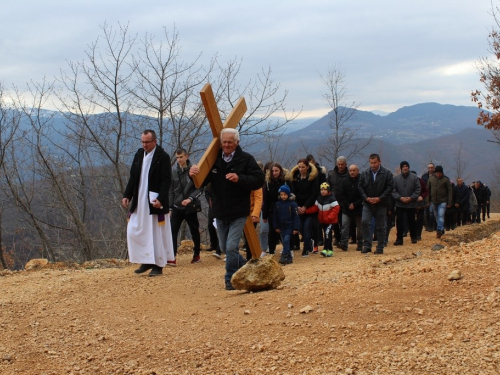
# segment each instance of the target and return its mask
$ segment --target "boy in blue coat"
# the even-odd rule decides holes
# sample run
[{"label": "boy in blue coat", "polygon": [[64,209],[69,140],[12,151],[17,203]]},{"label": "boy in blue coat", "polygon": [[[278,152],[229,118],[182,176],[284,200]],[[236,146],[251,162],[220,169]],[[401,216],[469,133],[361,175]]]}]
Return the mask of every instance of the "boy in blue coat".
[{"label": "boy in blue coat", "polygon": [[281,234],[283,246],[282,254],[279,263],[284,264],[284,265],[293,263],[293,258],[291,253],[290,242],[292,234],[297,234],[300,226],[300,223],[298,213],[298,207],[295,201],[290,201],[290,189],[287,185],[283,185],[278,190],[280,198],[276,203],[274,208],[273,223],[276,232]]}]

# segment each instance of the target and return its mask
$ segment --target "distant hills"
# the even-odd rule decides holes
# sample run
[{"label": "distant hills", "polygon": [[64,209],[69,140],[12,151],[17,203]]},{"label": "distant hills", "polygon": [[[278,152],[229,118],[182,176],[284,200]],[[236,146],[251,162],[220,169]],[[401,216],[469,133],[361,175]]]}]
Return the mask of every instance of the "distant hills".
[{"label": "distant hills", "polygon": [[[453,179],[457,178],[457,161],[459,152],[464,166],[462,175],[467,183],[479,179],[491,185],[496,177],[494,176],[497,162],[500,158],[500,145],[487,141],[493,139],[491,132],[477,125],[476,121],[479,111],[478,107],[446,105],[435,103],[423,103],[401,108],[385,116],[380,116],[370,112],[358,110],[348,126],[360,128],[358,135],[361,141],[373,134],[375,138],[362,157],[348,162],[365,167],[367,163],[367,155],[371,153],[380,153],[383,165],[392,170],[396,168],[402,160],[408,161],[412,169],[420,175],[425,172],[428,161],[443,165],[446,174]],[[280,140],[280,146],[285,148],[279,155],[292,155],[296,163],[297,156],[305,157],[309,153],[320,159],[317,152],[319,144],[324,144],[330,132],[328,114],[301,129],[284,134]],[[256,155],[266,155],[265,147],[261,144],[251,148]],[[329,169],[333,168],[333,163],[323,160],[316,160]]]}]

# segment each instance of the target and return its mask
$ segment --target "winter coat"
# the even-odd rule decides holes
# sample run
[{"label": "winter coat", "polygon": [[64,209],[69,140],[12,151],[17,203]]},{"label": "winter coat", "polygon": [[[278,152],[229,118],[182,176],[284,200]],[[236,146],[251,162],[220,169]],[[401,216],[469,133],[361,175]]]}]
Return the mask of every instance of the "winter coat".
[{"label": "winter coat", "polygon": [[[150,214],[164,214],[169,212],[169,192],[171,181],[171,168],[170,157],[158,144],[154,150],[153,158],[150,166],[148,178],[148,191],[159,192],[157,200],[161,202],[163,208],[155,208],[149,201],[149,210]],[[130,177],[123,196],[131,201],[129,209],[131,213],[135,212],[137,205],[137,199],[142,166],[144,158],[144,149],[140,148],[135,154],[130,171]]]},{"label": "winter coat", "polygon": [[330,192],[329,194],[325,196],[319,195],[316,200],[315,204],[310,211],[318,214],[318,221],[322,224],[334,224],[338,223],[338,216],[340,209],[340,207],[333,193]]},{"label": "winter coat", "polygon": [[257,189],[252,191],[250,196],[251,200],[250,211],[250,216],[255,217],[260,217],[260,215],[262,204],[262,189]]},{"label": "winter coat", "polygon": [[316,168],[313,164],[309,164],[309,167],[307,172],[307,176],[305,179],[301,179],[300,175],[300,171],[298,170],[298,166],[296,166],[292,169],[290,173],[292,180],[292,190],[295,196],[295,200],[299,208],[303,206],[307,208],[313,206],[315,202],[316,197],[319,192],[318,172]]},{"label": "winter coat", "polygon": [[452,205],[453,193],[449,177],[443,175],[442,177],[438,179],[435,174],[430,176],[427,184],[427,189],[429,190],[429,194],[428,198],[430,203],[435,203],[437,204],[442,203],[446,203],[448,207]]},{"label": "winter coat", "polygon": [[[215,162],[202,185],[212,183],[212,212],[214,217],[220,220],[232,220],[250,215],[250,192],[253,190],[261,189],[264,183],[264,173],[255,160],[253,156],[243,151],[238,145],[231,161],[227,163],[222,159],[222,150],[218,154]],[[229,181],[225,176],[229,173],[236,173],[238,176],[238,182]]]},{"label": "winter coat", "polygon": [[342,180],[345,178],[349,177],[348,171],[347,167],[343,173],[340,173],[337,166],[335,166],[334,169],[329,171],[328,174],[327,181],[330,186],[330,189],[336,197],[339,197],[339,192],[338,190]]},{"label": "winter coat", "polygon": [[275,203],[273,215],[273,227],[280,230],[281,235],[292,235],[294,231],[298,231],[300,227],[300,223],[298,211],[298,207],[295,201],[288,199],[285,202],[281,199]]},{"label": "winter coat", "polygon": [[189,198],[196,204],[200,204],[198,198],[203,192],[203,188],[197,189],[189,175],[189,171],[191,164],[189,160],[187,160],[186,167],[182,168],[177,162],[172,168],[172,180],[169,191],[169,198],[170,208],[175,207],[181,209],[186,208],[182,205],[182,201]]},{"label": "winter coat", "polygon": [[[420,180],[417,175],[409,172],[406,174],[401,173],[394,177],[394,188],[392,194],[392,198],[394,199],[396,207],[405,208],[417,208],[417,200],[421,193],[421,189]],[[411,201],[408,203],[404,203],[399,199],[402,197],[410,197]]]},{"label": "winter coat", "polygon": [[[362,212],[363,199],[359,191],[358,187],[360,176],[358,173],[358,176],[354,179],[349,176],[341,179],[338,190],[338,196],[336,195],[339,203],[342,210],[342,214],[352,217],[361,216]],[[350,204],[354,204],[354,209],[352,210],[349,209]]]},{"label": "winter coat", "polygon": [[468,208],[470,203],[469,204],[470,196],[470,190],[464,183],[460,186],[457,185],[457,197],[456,201],[459,205],[461,209]]},{"label": "winter coat", "polygon": [[[390,170],[382,166],[381,165],[374,182],[372,172],[370,168],[364,171],[360,175],[360,180],[358,185],[358,189],[363,199],[363,204],[367,204],[370,206],[388,207],[391,203],[392,193],[394,186],[393,176]],[[374,205],[371,204],[365,201],[369,197],[376,198],[376,197],[380,198],[380,202]]]},{"label": "winter coat", "polygon": [[274,179],[271,174],[270,170],[266,171],[265,181],[263,189],[263,197],[262,218],[266,220],[270,220],[272,223],[272,217],[274,210],[275,203],[279,200],[279,196],[278,189],[283,185],[287,185],[290,189],[293,194],[293,185],[291,181],[291,177],[288,171],[284,169],[284,174],[278,179]]}]

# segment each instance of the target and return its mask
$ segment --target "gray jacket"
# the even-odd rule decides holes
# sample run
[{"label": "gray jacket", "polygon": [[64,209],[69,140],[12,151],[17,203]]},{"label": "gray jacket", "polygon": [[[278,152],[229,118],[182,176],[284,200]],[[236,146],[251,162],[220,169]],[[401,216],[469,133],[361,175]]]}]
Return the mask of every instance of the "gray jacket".
[{"label": "gray jacket", "polygon": [[[404,176],[402,172],[394,177],[394,188],[392,194],[396,207],[405,208],[417,208],[417,200],[420,195],[421,189],[420,181],[417,175],[410,172]],[[399,199],[402,197],[410,197],[411,201],[408,203],[404,203]]]},{"label": "gray jacket", "polygon": [[192,180],[189,176],[189,171],[191,164],[189,160],[187,160],[187,165],[185,168],[181,168],[177,162],[172,168],[172,178],[170,186],[169,195],[170,210],[174,207],[181,209],[185,209],[181,202],[185,199],[189,198],[196,203],[198,198],[203,192],[203,188],[196,189]]}]

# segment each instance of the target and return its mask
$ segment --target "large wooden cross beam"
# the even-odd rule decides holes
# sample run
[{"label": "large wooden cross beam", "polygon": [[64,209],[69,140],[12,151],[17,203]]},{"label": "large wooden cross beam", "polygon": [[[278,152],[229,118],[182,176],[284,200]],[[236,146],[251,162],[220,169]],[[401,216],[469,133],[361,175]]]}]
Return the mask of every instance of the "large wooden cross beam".
[{"label": "large wooden cross beam", "polygon": [[[202,157],[198,163],[199,173],[192,176],[194,182],[196,187],[200,187],[210,171],[216,160],[221,148],[220,134],[223,128],[235,128],[245,113],[247,109],[245,101],[243,97],[240,98],[231,112],[223,124],[219,112],[212,89],[210,84],[206,84],[201,91],[200,94],[213,135],[213,139]],[[256,230],[250,217],[245,221],[244,232],[250,249],[252,254],[252,258],[258,259],[262,252]]]}]

